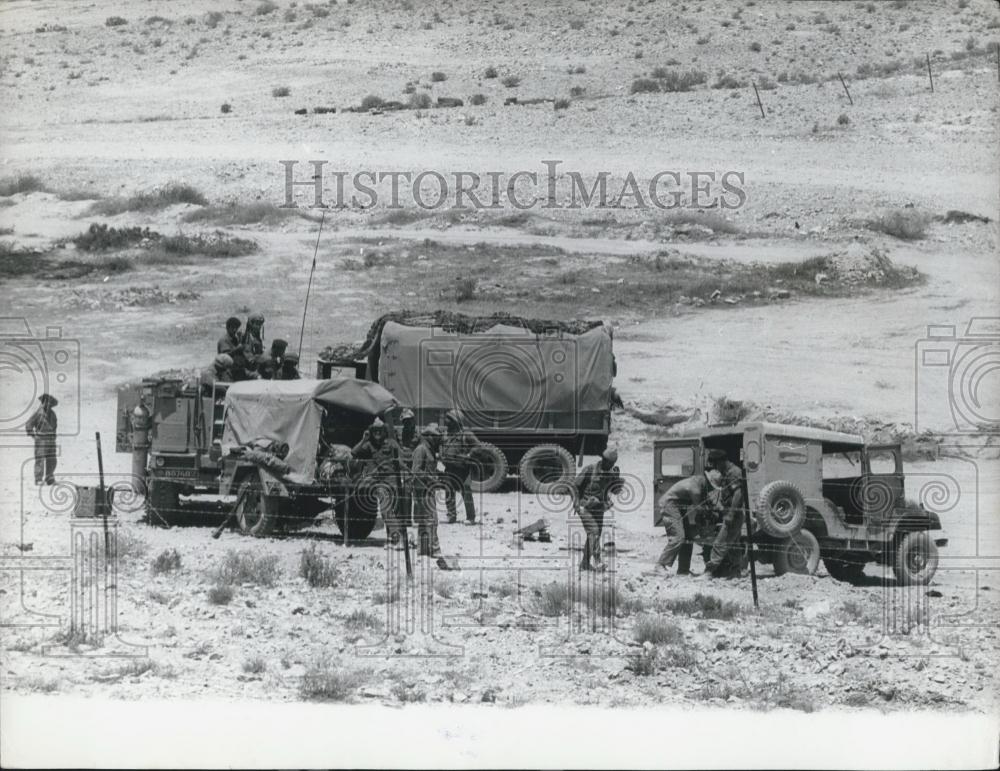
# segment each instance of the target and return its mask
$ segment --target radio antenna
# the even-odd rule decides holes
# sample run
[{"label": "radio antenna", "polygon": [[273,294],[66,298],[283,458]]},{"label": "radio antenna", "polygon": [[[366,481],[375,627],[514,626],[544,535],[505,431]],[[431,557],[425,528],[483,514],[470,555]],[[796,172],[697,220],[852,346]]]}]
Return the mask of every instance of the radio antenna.
[{"label": "radio antenna", "polygon": [[302,357],[302,348],[304,336],[304,331],[312,283],[315,270],[319,244],[325,218],[326,209],[324,208],[321,213],[321,219],[317,236],[311,268],[307,287],[307,291],[305,299],[298,351],[299,356]]}]

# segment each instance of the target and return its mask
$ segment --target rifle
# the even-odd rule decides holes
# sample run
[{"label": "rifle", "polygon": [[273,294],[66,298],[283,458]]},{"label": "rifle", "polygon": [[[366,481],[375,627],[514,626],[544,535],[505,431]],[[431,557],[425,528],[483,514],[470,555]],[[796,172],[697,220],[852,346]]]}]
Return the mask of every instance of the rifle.
[{"label": "rifle", "polygon": [[[413,574],[406,521],[401,515],[400,508],[401,510],[405,498],[404,494],[401,469],[398,451],[393,454],[393,459],[392,463],[396,480],[398,493],[395,504],[397,521],[403,523],[400,525],[399,536],[402,541],[404,549],[406,571],[408,579],[412,579]],[[410,513],[407,512],[407,519]]]}]

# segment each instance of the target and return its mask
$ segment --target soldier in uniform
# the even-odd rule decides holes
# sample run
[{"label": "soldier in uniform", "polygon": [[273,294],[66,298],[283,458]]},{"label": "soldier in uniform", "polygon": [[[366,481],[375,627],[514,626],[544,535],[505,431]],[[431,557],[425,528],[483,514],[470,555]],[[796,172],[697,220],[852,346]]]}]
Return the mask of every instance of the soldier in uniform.
[{"label": "soldier in uniform", "polygon": [[723,577],[727,572],[726,558],[730,555],[732,545],[739,539],[744,517],[743,471],[739,466],[729,461],[724,451],[716,449],[708,451],[707,466],[721,475],[718,505],[722,515],[721,527],[712,545],[711,554],[705,570],[706,574],[711,577]]},{"label": "soldier in uniform", "polygon": [[481,443],[472,432],[464,428],[460,413],[454,409],[447,412],[445,416],[446,431],[441,443],[441,459],[444,465],[445,498],[448,523],[455,523],[457,519],[456,492],[460,490],[465,510],[467,524],[474,524],[476,520],[476,513],[470,485],[471,465],[471,452]]},{"label": "soldier in uniform", "polygon": [[26,432],[34,441],[34,476],[36,485],[55,485],[54,472],[57,460],[56,456],[57,450],[56,440],[57,430],[57,417],[53,408],[58,405],[58,400],[47,393],[43,393],[39,398],[41,405],[28,421],[25,426]]},{"label": "soldier in uniform", "polygon": [[284,356],[287,349],[287,342],[281,339],[274,339],[271,344],[269,353],[258,358],[257,365],[257,370],[258,374],[261,379],[275,379],[281,367]]},{"label": "soldier in uniform", "polygon": [[280,369],[276,373],[275,378],[281,380],[291,380],[302,379],[298,370],[299,356],[296,352],[288,352],[283,356]]},{"label": "soldier in uniform", "polygon": [[217,382],[233,382],[232,370],[234,363],[233,358],[227,354],[218,354],[215,358],[212,365],[202,369],[200,378],[202,385],[210,388]]},{"label": "soldier in uniform", "polygon": [[698,510],[707,505],[708,495],[712,488],[710,483],[704,475],[694,475],[681,480],[672,485],[656,503],[657,520],[655,524],[664,524],[668,540],[657,562],[657,569],[666,575],[679,555],[677,575],[691,575],[690,565],[694,545],[686,538],[693,519]]},{"label": "soldier in uniform", "polygon": [[241,321],[235,317],[230,317],[226,322],[226,334],[220,338],[217,344],[217,354],[226,354],[232,358],[233,364],[231,368],[232,380],[236,381],[249,379],[253,376],[249,373],[252,368],[243,348],[243,337],[240,332]]},{"label": "soldier in uniform", "polygon": [[255,361],[257,357],[264,353],[263,334],[263,328],[265,321],[264,316],[259,313],[252,313],[248,318],[246,324],[245,329],[241,338],[241,344],[244,354],[249,361]]},{"label": "soldier in uniform", "polygon": [[400,462],[404,473],[403,486],[401,497],[400,517],[404,526],[410,525],[412,521],[413,499],[412,479],[409,477],[413,454],[421,439],[415,424],[415,415],[411,409],[404,409],[400,416],[400,429],[397,439],[400,455]]},{"label": "soldier in uniform", "polygon": [[370,492],[366,495],[362,494],[360,501],[362,505],[380,509],[386,525],[387,535],[391,543],[398,543],[401,531],[398,516],[398,509],[400,502],[402,475],[399,447],[394,437],[390,437],[384,422],[377,417],[366,431],[362,439],[352,450],[352,454],[355,459],[367,462],[361,481],[364,488],[366,482]]},{"label": "soldier in uniform", "polygon": [[600,541],[603,528],[605,512],[612,508],[610,497],[622,484],[619,469],[615,464],[619,455],[615,449],[609,448],[602,455],[601,460],[586,466],[575,478],[574,484],[577,512],[583,523],[586,533],[586,541],[580,566],[581,570],[603,570],[604,566]]},{"label": "soldier in uniform", "polygon": [[437,479],[437,453],[441,445],[442,435],[436,423],[431,423],[422,430],[420,440],[412,453],[410,473],[414,503],[414,515],[418,528],[418,556],[435,556],[441,553],[437,530],[438,522],[434,489]]}]

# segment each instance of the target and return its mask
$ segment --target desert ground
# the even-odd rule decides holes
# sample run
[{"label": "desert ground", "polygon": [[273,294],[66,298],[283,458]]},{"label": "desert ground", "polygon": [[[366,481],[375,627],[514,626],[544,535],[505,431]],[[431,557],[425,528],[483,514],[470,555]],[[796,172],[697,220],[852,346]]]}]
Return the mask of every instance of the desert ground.
[{"label": "desert ground", "polygon": [[[118,510],[117,635],[94,647],[68,635],[71,598],[66,565],[24,571],[18,558],[68,555],[72,528],[67,512],[33,486],[24,435],[4,433],[0,482],[0,680],[5,691],[135,698],[219,697],[293,701],[718,705],[805,710],[874,708],[995,711],[1000,574],[1000,458],[988,426],[956,427],[946,389],[920,371],[918,351],[929,327],[997,316],[1000,276],[997,252],[1000,10],[988,1],[860,2],[561,2],[168,2],[67,4],[16,0],[0,4],[2,115],[0,119],[0,293],[16,334],[41,336],[51,326],[79,345],[79,365],[63,383],[59,478],[93,485],[97,466],[93,432],[101,431],[108,481],[128,473],[130,458],[113,452],[115,392],[119,384],[161,371],[209,365],[226,316],[263,312],[266,336],[297,341],[314,246],[317,266],[300,352],[306,372],[326,345],[361,340],[377,315],[396,308],[503,311],[545,318],[606,318],[615,326],[616,388],[627,408],[613,414],[612,440],[636,493],[613,514],[614,570],[590,582],[573,571],[579,522],[561,502],[506,489],[477,499],[478,526],[441,525],[442,545],[463,567],[454,573],[419,564],[414,583],[397,582],[399,558],[378,530],[363,544],[345,546],[330,520],[285,538],[209,537],[215,522],[166,530],[144,524],[140,503]],[[907,463],[907,495],[939,510],[949,543],[929,587],[899,588],[872,566],[860,586],[759,568],[759,609],[753,608],[749,576],[728,581],[644,576],[665,542],[652,523],[651,442],[703,422],[714,398],[746,401],[757,414],[860,430],[871,438],[931,436],[936,452]],[[331,197],[334,171],[537,172],[541,185],[515,184],[520,200],[545,189],[546,160],[560,161],[554,207],[423,210],[415,205],[316,209],[302,185],[287,210],[283,160],[295,160],[295,181],[307,180],[311,161],[323,159]],[[623,197],[619,207],[571,208],[571,171],[620,191],[632,174],[642,191],[658,171],[680,172],[685,207],[666,211]],[[693,207],[687,174],[741,172],[745,202],[737,209]],[[543,515],[554,523],[552,543],[515,544],[512,530]],[[335,569],[326,586],[311,586],[299,572],[304,554],[317,554]],[[0,373],[5,404],[31,403],[32,389],[5,368]],[[406,612],[429,602],[431,625],[408,628]],[[636,417],[655,412],[683,416],[672,430]],[[94,223],[118,230],[120,241],[83,238]],[[982,407],[996,416],[996,377],[989,375]],[[254,569],[235,577],[224,572],[250,555]]]}]

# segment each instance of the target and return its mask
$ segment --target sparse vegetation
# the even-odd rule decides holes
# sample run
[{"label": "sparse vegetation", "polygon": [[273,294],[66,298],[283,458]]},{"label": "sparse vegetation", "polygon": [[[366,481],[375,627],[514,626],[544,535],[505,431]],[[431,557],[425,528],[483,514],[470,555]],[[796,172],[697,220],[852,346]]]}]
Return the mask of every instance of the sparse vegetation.
[{"label": "sparse vegetation", "polygon": [[929,215],[914,208],[891,209],[868,223],[870,229],[887,234],[901,240],[919,240],[925,238],[931,219]]},{"label": "sparse vegetation", "polygon": [[307,700],[326,701],[344,701],[350,698],[353,694],[365,681],[365,673],[360,671],[337,668],[329,659],[320,659],[310,664],[302,678],[299,689],[300,697]]},{"label": "sparse vegetation", "polygon": [[184,204],[203,206],[209,203],[203,194],[195,188],[187,184],[173,183],[151,192],[144,192],[128,197],[117,197],[97,201],[89,207],[86,213],[107,216],[113,216],[127,212],[148,212],[161,210],[173,205]]},{"label": "sparse vegetation", "polygon": [[262,656],[255,656],[254,657],[244,660],[242,667],[243,672],[250,674],[263,674],[267,669],[267,662]]},{"label": "sparse vegetation", "polygon": [[358,608],[345,618],[345,625],[349,630],[356,631],[372,630],[377,631],[382,629],[384,625],[382,619],[373,613]]},{"label": "sparse vegetation", "polygon": [[272,89],[271,93],[272,97],[279,98],[287,97],[290,95],[291,91],[290,87],[286,86],[277,86]]},{"label": "sparse vegetation", "polygon": [[230,550],[214,572],[215,577],[218,582],[224,584],[249,584],[267,586],[273,586],[280,574],[277,555],[269,554],[261,554],[247,550],[238,551]]},{"label": "sparse vegetation", "polygon": [[[384,106],[385,100],[376,95],[370,94],[364,97],[361,101],[360,106],[361,110],[367,110],[378,109]],[[430,98],[429,95],[427,98],[429,103]]]},{"label": "sparse vegetation", "polygon": [[448,79],[446,73],[439,71],[435,71],[431,73],[431,82],[442,82]]},{"label": "sparse vegetation", "polygon": [[110,27],[115,27],[127,25],[127,20],[120,16],[110,16],[105,21],[105,26]]},{"label": "sparse vegetation", "polygon": [[488,66],[484,72],[484,78],[489,79],[494,79],[498,77],[498,72],[494,66]]},{"label": "sparse vegetation", "polygon": [[234,594],[234,590],[232,586],[224,583],[217,583],[208,590],[207,596],[210,603],[216,605],[227,605],[233,598]]},{"label": "sparse vegetation", "polygon": [[123,249],[147,241],[160,239],[160,234],[147,228],[133,227],[114,228],[102,223],[92,223],[86,231],[72,239],[72,243],[80,251],[89,252],[104,251],[114,249]]},{"label": "sparse vegetation", "polygon": [[215,258],[229,258],[246,256],[257,252],[259,248],[257,243],[253,240],[228,235],[222,231],[218,230],[211,234],[164,236],[158,242],[157,247],[163,255],[181,257],[199,255]]},{"label": "sparse vegetation", "polygon": [[202,208],[184,213],[181,218],[184,223],[207,222],[226,227],[238,226],[259,223],[267,225],[275,225],[290,217],[300,216],[300,211],[295,209],[281,208],[270,202],[259,201],[248,203],[240,203],[236,202],[224,204],[208,205]]},{"label": "sparse vegetation", "polygon": [[35,192],[46,192],[47,188],[39,178],[33,175],[21,175],[16,177],[0,179],[0,196],[7,197],[19,194],[25,194]]},{"label": "sparse vegetation", "polygon": [[735,602],[722,600],[715,596],[696,593],[693,598],[667,599],[663,604],[663,608],[677,615],[697,616],[706,619],[733,620],[740,612],[740,608]]},{"label": "sparse vegetation", "polygon": [[456,302],[463,302],[472,300],[476,298],[477,283],[476,279],[472,277],[460,277],[456,279],[455,294],[455,298]]},{"label": "sparse vegetation", "polygon": [[657,80],[650,78],[638,78],[632,81],[630,89],[630,93],[634,94],[647,93],[658,93],[660,90],[660,85]]},{"label": "sparse vegetation", "polygon": [[569,108],[570,104],[570,100],[565,98],[561,98],[554,101],[554,110],[564,110]]},{"label": "sparse vegetation", "polygon": [[254,14],[258,16],[266,15],[271,13],[278,9],[278,5],[270,0],[263,0],[263,2],[259,3],[254,10]]},{"label": "sparse vegetation", "polygon": [[483,93],[472,94],[469,101],[472,106],[480,106],[486,103],[487,98]]},{"label": "sparse vegetation", "polygon": [[510,88],[514,88],[520,85],[521,81],[521,77],[514,75],[509,75],[502,78],[501,82],[505,87]]},{"label": "sparse vegetation", "polygon": [[[415,92],[409,95],[408,106],[412,109],[427,109],[431,107],[432,103],[432,98],[427,92]],[[381,105],[378,103],[370,103],[371,106],[366,107],[364,100],[361,106],[365,109],[370,109]],[[366,99],[378,100],[378,97],[366,97]]]},{"label": "sparse vegetation", "polygon": [[846,113],[842,113],[838,116],[837,123],[840,126],[846,127],[851,122],[849,117]]},{"label": "sparse vegetation", "polygon": [[320,552],[314,543],[309,549],[304,549],[300,555],[299,575],[306,580],[310,587],[317,588],[327,588],[335,585],[338,578],[338,572],[327,555]]},{"label": "sparse vegetation", "polygon": [[683,642],[684,636],[682,629],[676,623],[660,617],[651,616],[639,619],[635,626],[634,635],[637,642],[642,643],[649,642],[655,645],[666,644],[674,644]]},{"label": "sparse vegetation", "polygon": [[155,575],[177,571],[181,568],[182,561],[180,553],[174,548],[163,550],[153,561],[151,567],[151,571]]}]

